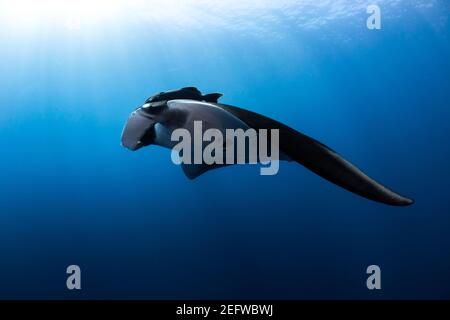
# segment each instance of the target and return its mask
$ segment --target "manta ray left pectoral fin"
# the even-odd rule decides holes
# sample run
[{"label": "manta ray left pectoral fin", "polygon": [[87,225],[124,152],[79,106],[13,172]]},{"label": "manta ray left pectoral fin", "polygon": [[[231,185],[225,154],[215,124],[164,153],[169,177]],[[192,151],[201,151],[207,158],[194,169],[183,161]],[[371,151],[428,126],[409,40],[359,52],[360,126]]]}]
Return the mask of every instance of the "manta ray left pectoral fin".
[{"label": "manta ray left pectoral fin", "polygon": [[186,164],[182,163],[181,165],[183,172],[185,176],[192,180],[198,177],[208,171],[226,166],[226,164],[214,164],[210,165],[204,164]]},{"label": "manta ray left pectoral fin", "polygon": [[[199,164],[191,163],[187,164],[183,162],[182,161],[181,166],[182,170],[186,177],[192,180],[195,179],[200,176],[209,171],[227,166],[227,164],[218,164],[214,163],[212,164],[208,164],[203,162]],[[226,147],[224,144],[222,147],[223,149],[222,151],[224,155],[226,151]]]}]

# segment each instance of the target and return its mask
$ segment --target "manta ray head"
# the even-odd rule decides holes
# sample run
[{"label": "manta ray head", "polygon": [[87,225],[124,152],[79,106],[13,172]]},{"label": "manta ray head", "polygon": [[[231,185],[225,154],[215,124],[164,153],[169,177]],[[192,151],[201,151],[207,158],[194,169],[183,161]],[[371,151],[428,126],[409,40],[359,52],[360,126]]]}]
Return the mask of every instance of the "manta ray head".
[{"label": "manta ray head", "polygon": [[164,102],[150,103],[146,102],[140,107],[131,113],[123,130],[121,141],[123,146],[133,151],[135,151],[141,148],[149,145],[153,143],[155,136],[155,125],[163,120],[163,114],[168,105]]}]

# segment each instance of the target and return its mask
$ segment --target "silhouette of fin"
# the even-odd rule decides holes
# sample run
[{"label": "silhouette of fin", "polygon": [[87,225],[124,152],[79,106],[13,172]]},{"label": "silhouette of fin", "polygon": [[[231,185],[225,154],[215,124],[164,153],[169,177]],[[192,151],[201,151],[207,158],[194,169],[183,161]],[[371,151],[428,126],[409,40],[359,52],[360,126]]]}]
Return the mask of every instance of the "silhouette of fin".
[{"label": "silhouette of fin", "polygon": [[212,93],[204,95],[203,94],[203,99],[204,101],[209,102],[217,103],[219,98],[223,96],[223,94],[217,93]]},{"label": "silhouette of fin", "polygon": [[250,127],[256,129],[279,129],[280,139],[280,151],[285,153],[288,157],[312,171],[323,178],[347,190],[366,198],[389,205],[400,206],[410,205],[414,202],[412,199],[406,198],[382,185],[368,176],[333,150],[321,143],[279,122],[251,111],[228,105],[216,104],[220,107],[236,116]]}]

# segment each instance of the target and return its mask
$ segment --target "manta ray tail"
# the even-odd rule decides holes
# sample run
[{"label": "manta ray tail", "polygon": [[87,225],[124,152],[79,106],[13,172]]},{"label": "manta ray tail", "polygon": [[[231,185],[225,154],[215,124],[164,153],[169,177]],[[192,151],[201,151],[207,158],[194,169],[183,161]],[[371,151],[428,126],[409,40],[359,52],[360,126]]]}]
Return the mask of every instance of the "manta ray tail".
[{"label": "manta ray tail", "polygon": [[390,205],[399,206],[411,205],[414,201],[398,194],[377,182],[365,174],[355,166],[346,160],[337,153],[323,144],[281,123],[256,113],[243,109],[228,105],[219,104],[217,105],[233,114],[245,122],[251,127],[255,129],[279,129],[280,139],[280,150],[292,159],[327,180],[337,185],[363,197],[379,202]]}]

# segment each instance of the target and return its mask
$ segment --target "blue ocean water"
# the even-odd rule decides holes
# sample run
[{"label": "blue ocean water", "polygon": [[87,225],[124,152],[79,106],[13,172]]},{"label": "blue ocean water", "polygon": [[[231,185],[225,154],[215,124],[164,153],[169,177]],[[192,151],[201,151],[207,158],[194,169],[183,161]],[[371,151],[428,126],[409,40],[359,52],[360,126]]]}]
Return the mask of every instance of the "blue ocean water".
[{"label": "blue ocean water", "polygon": [[[127,1],[99,2],[69,12],[47,0],[25,12],[4,1],[0,5],[0,254],[0,298],[12,298],[235,299],[369,299],[450,298],[450,148],[450,74],[449,3],[445,1],[235,1]],[[377,180],[416,200],[411,207],[390,207],[363,199],[335,186],[295,163],[282,163],[276,176],[260,176],[257,166],[235,166],[213,171],[191,182],[170,159],[170,151],[153,146],[132,153],[120,146],[120,134],[129,113],[153,93],[186,86],[197,86],[202,92],[224,92],[221,101],[270,116],[329,145]],[[66,287],[66,266],[78,264],[82,271],[82,291],[69,291]],[[378,264],[382,271],[382,290],[369,291],[366,287],[366,266]],[[366,6],[372,2],[381,6],[382,30],[368,30]]]}]

